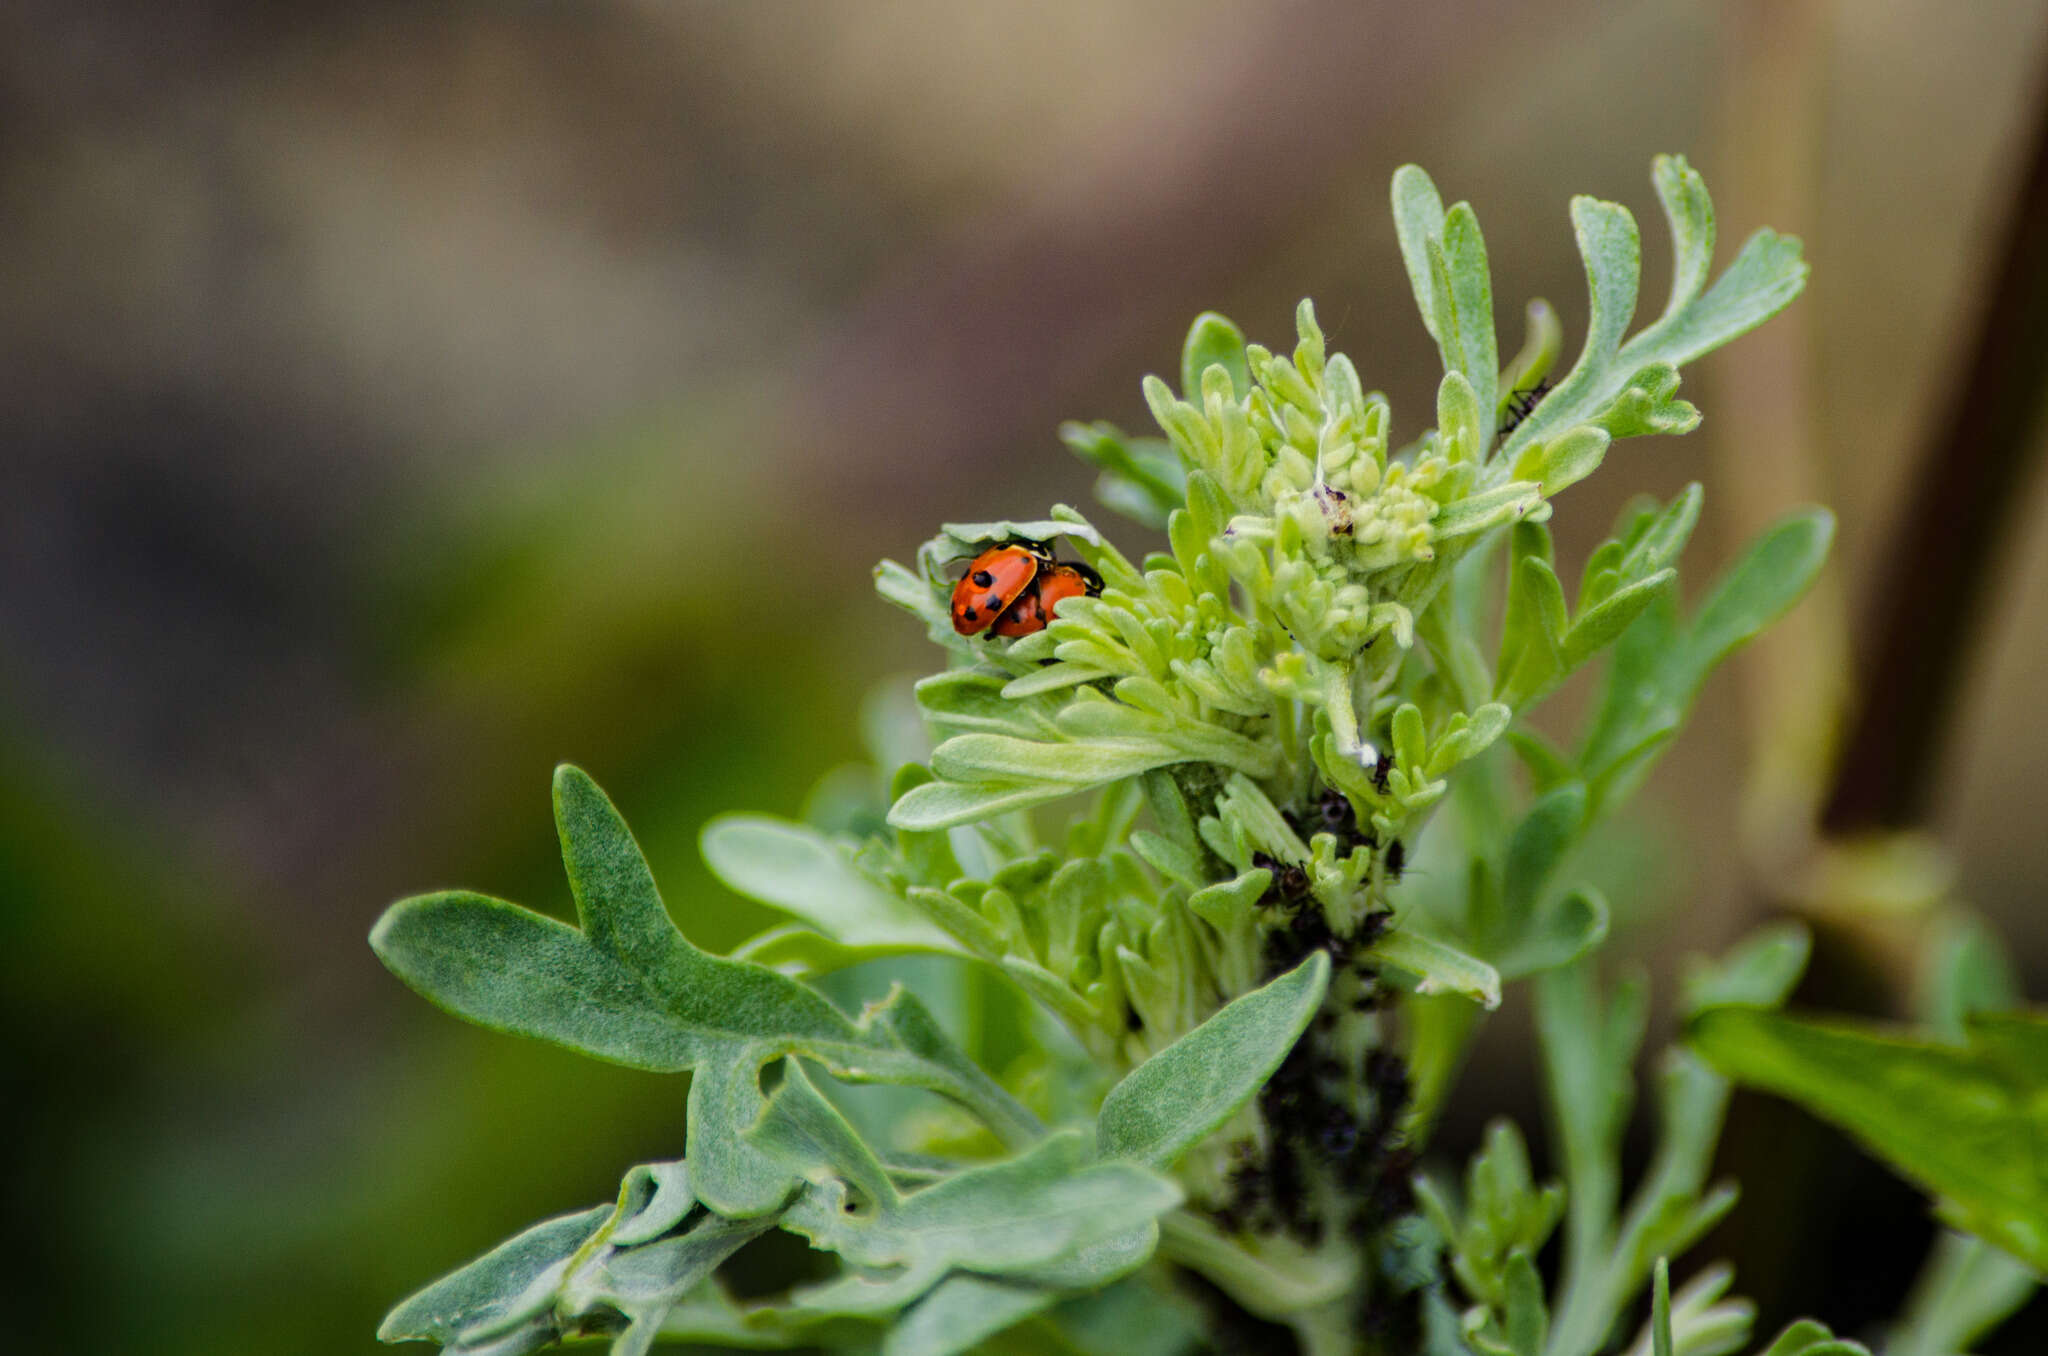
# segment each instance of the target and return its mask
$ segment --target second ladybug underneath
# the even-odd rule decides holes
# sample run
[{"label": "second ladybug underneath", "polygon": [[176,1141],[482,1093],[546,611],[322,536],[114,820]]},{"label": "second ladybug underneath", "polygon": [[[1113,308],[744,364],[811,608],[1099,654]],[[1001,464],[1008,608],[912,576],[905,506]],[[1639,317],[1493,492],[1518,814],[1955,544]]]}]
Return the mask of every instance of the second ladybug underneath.
[{"label": "second ladybug underneath", "polygon": [[1041,543],[1019,540],[993,546],[974,559],[953,589],[950,611],[955,630],[962,635],[988,634],[1004,637],[1019,637],[1041,631],[1055,615],[1058,604],[1070,597],[1095,595],[1102,590],[1101,579],[1087,565],[1055,561],[1050,550]]}]

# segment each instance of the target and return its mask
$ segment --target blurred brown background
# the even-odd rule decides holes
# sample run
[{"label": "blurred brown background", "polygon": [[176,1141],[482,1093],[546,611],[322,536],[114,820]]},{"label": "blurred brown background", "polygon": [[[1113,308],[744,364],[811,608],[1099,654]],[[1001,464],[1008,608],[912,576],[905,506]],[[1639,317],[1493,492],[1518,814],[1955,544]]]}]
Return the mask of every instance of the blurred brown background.
[{"label": "blurred brown background", "polygon": [[[561,898],[545,784],[559,758],[589,766],[633,818],[684,925],[722,947],[763,920],[710,883],[693,850],[702,820],[725,807],[793,812],[814,777],[857,752],[857,704],[873,681],[931,663],[912,625],[871,598],[867,568],[949,520],[1034,515],[1091,483],[1051,436],[1065,416],[1146,425],[1137,378],[1174,369],[1186,320],[1213,306],[1277,347],[1303,294],[1412,435],[1430,418],[1436,361],[1407,296],[1384,199],[1389,172],[1412,159],[1481,214],[1508,349],[1527,295],[1557,302],[1574,345],[1585,302],[1565,209],[1573,191],[1626,201],[1645,224],[1647,311],[1670,272],[1646,170],[1655,151],[1689,154],[1720,201],[1724,249],[1765,222],[1806,237],[1814,281],[1793,313],[1688,378],[1707,423],[1684,443],[1626,445],[1558,514],[1564,552],[1582,552],[1629,493],[1708,484],[1691,584],[1772,511],[1818,497],[1841,514],[1837,589],[1859,601],[1896,521],[1903,472],[1959,359],[2035,111],[2048,8],[2026,3],[1234,3],[497,4],[14,3],[0,6],[0,1066],[12,1171],[0,1186],[16,1239],[11,1351],[356,1352],[404,1290],[539,1216],[608,1196],[625,1164],[679,1150],[680,1086],[474,1031],[433,1012],[380,970],[362,939],[391,897],[458,882],[554,908]],[[2048,990],[2038,695],[2048,664],[2048,483],[2028,480],[1937,797],[1964,896],[2012,939],[2036,996]],[[1643,897],[1683,907],[1642,949],[1716,946],[1755,919],[1739,812],[1759,724],[1841,684],[1840,611],[1803,609],[1782,677],[1721,678],[1638,814],[1658,862]],[[1865,1266],[1811,1257],[1812,1279],[1745,1275],[1753,1293],[1859,1322],[1889,1310],[1912,1240]],[[1509,1023],[1449,1130],[1531,1098]],[[1920,1229],[1918,1203],[1877,1180],[1878,1218]]]}]

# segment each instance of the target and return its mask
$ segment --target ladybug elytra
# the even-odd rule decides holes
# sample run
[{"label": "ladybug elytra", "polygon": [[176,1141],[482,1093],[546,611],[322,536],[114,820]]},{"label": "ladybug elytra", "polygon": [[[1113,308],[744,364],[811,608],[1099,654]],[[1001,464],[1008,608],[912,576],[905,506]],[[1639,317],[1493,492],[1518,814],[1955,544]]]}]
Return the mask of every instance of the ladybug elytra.
[{"label": "ladybug elytra", "polygon": [[976,557],[954,589],[950,611],[956,631],[966,636],[986,632],[1008,639],[1044,630],[1062,601],[1075,596],[1093,596],[1102,590],[1101,578],[1087,565],[1055,561],[1047,548],[1036,542],[1014,541],[993,547]]},{"label": "ladybug elytra", "polygon": [[1042,567],[1052,563],[1051,552],[1038,542],[1015,541],[992,547],[976,557],[952,591],[950,613],[956,631],[963,635],[975,635],[992,626],[1018,599],[1029,592]]}]

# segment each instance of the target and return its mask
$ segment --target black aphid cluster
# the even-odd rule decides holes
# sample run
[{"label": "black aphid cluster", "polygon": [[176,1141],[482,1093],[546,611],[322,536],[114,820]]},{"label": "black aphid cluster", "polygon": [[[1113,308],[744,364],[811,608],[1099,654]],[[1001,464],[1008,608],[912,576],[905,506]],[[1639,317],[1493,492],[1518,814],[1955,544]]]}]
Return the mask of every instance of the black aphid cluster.
[{"label": "black aphid cluster", "polygon": [[[1324,1010],[1260,1094],[1259,1105],[1269,1136],[1263,1153],[1250,1142],[1240,1143],[1229,1176],[1229,1197],[1214,1215],[1223,1229],[1284,1230],[1314,1247],[1336,1228],[1369,1246],[1394,1221],[1412,1212],[1413,1155],[1400,1136],[1400,1121],[1412,1095],[1405,1063],[1389,1049],[1371,1048],[1350,1069],[1333,1042],[1343,1008],[1361,1012],[1376,1009],[1384,999],[1379,972],[1365,954],[1392,918],[1386,911],[1367,913],[1352,931],[1337,933],[1310,892],[1309,876],[1301,867],[1258,854],[1252,862],[1272,872],[1272,883],[1259,903],[1267,924],[1263,961],[1270,975],[1286,972],[1317,949],[1330,954],[1334,982]],[[1331,789],[1288,821],[1304,838],[1321,832],[1336,835],[1342,851],[1381,846],[1369,827],[1360,828],[1348,798]],[[1389,1333],[1414,1321],[1412,1303],[1383,1310],[1361,1295],[1364,1329]],[[1328,1219],[1312,1183],[1319,1178],[1336,1185],[1345,1214]],[[1381,865],[1391,877],[1399,874],[1403,846],[1396,840],[1385,847]]]}]

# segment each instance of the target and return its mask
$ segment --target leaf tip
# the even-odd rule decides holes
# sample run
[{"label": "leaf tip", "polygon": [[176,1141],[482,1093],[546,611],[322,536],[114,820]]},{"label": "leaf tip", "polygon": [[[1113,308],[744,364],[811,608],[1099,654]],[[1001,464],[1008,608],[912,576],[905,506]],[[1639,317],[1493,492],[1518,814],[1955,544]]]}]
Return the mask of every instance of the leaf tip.
[{"label": "leaf tip", "polygon": [[573,763],[563,762],[555,767],[552,780],[553,794],[558,805],[567,797],[596,793],[602,795],[594,780],[588,773]]},{"label": "leaf tip", "polygon": [[389,905],[374,923],[368,934],[368,943],[373,952],[386,967],[403,977],[400,961],[401,933],[407,922],[418,912],[419,908],[435,898],[431,895],[419,895],[403,898]]}]

